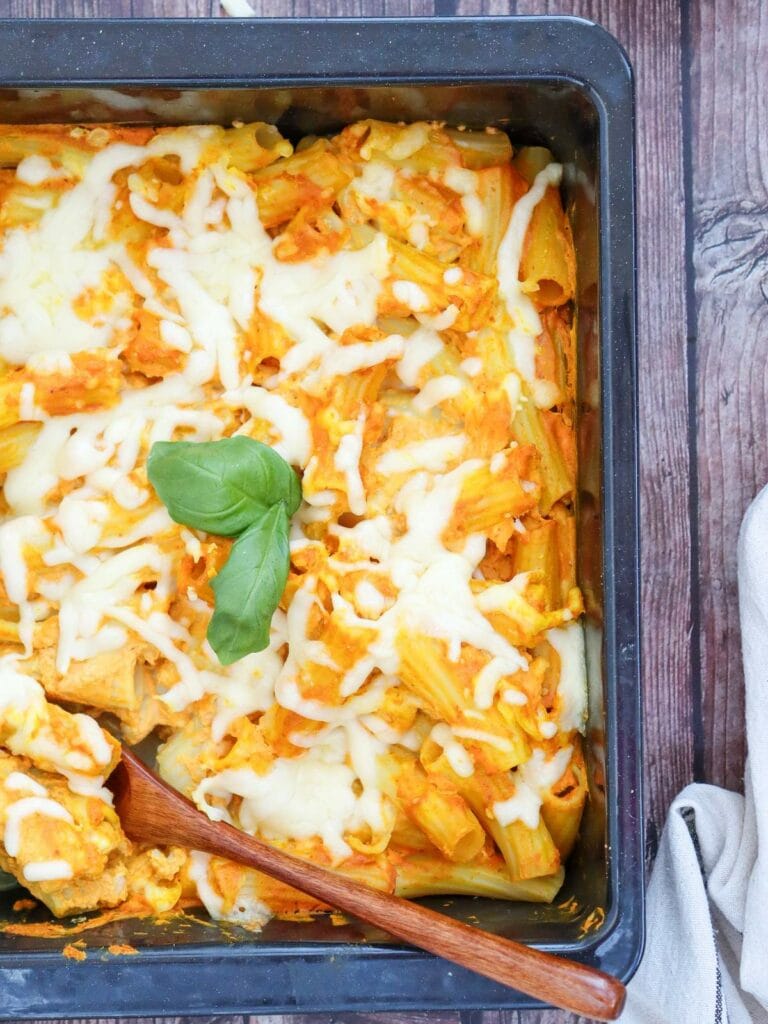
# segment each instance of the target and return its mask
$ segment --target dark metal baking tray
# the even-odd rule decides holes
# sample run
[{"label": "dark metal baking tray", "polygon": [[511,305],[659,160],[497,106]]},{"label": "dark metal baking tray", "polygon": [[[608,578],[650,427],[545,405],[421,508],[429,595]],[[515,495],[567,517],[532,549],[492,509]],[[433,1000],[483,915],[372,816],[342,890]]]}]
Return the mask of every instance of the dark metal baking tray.
[{"label": "dark metal baking tray", "polygon": [[[499,124],[517,141],[545,143],[565,165],[564,196],[572,217],[579,267],[578,301],[580,477],[579,485],[580,579],[590,604],[590,751],[592,799],[577,851],[569,865],[565,886],[552,908],[465,898],[433,898],[432,905],[481,927],[571,956],[628,980],[640,959],[643,941],[643,848],[639,650],[633,111],[632,71],[618,43],[597,25],[572,18],[491,18],[483,19],[204,21],[0,21],[0,122],[106,122],[188,123],[256,118],[275,121],[290,135],[330,131],[369,115],[391,120],[431,118],[475,126]],[[0,934],[0,1019],[133,1015],[506,1008],[534,1006],[530,999],[357,924],[334,927],[326,918],[305,924],[274,921],[256,937],[201,918],[174,922],[121,921],[86,933],[88,959],[74,964],[60,954],[65,941]],[[115,958],[106,951],[110,943],[133,944],[139,955]],[[0,921],[15,919],[12,894],[0,894]]]}]

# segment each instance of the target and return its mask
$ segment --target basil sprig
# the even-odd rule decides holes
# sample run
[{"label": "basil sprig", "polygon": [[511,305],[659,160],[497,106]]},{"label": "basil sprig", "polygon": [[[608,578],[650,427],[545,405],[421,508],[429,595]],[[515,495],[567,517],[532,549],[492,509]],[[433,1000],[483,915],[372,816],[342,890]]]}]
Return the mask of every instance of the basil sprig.
[{"label": "basil sprig", "polygon": [[270,447],[248,437],[240,435],[211,442],[157,442],[152,446],[147,465],[149,479],[174,521],[202,531],[228,537],[241,534],[265,511],[278,502],[284,502],[289,516],[297,510],[301,499],[301,488],[297,475],[281,456]]},{"label": "basil sprig", "polygon": [[198,530],[237,539],[225,564],[211,583],[215,596],[215,609],[207,630],[207,639],[223,666],[268,646],[271,620],[285,587],[289,568],[289,524],[301,501],[301,486],[295,471],[270,447],[243,435],[212,442],[156,442],[151,449],[147,465],[149,479],[174,521]]}]

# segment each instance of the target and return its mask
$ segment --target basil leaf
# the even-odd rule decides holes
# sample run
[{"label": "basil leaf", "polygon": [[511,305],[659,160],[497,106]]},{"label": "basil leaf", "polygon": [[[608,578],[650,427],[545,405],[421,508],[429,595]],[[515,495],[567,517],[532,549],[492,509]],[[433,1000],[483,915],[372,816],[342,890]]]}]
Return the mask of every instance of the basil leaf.
[{"label": "basil leaf", "polygon": [[152,446],[147,465],[149,479],[173,520],[193,528],[223,536],[234,536],[247,529],[254,520],[276,502],[283,502],[289,516],[297,510],[301,499],[301,486],[296,473],[280,455],[267,445],[246,436],[235,436],[212,442],[157,442]]},{"label": "basil leaf", "polygon": [[215,596],[215,609],[207,631],[208,641],[223,665],[229,665],[250,653],[265,649],[269,645],[271,619],[285,588],[289,567],[289,519],[286,507],[281,501],[265,511],[236,541],[224,566],[211,583]]}]

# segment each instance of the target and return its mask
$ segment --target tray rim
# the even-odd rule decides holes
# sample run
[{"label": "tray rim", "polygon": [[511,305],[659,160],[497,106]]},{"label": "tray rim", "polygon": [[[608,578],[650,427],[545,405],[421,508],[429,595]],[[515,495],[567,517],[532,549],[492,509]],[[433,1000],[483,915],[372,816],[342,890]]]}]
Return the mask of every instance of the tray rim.
[{"label": "tray rim", "polygon": [[[161,86],[207,89],[397,83],[424,85],[549,81],[572,83],[587,94],[599,116],[601,214],[600,247],[603,458],[613,470],[604,477],[606,631],[619,642],[609,646],[605,672],[614,696],[608,703],[607,735],[615,756],[608,760],[608,789],[619,805],[608,814],[609,879],[613,894],[609,913],[600,931],[583,942],[535,944],[598,965],[626,981],[632,976],[642,954],[644,938],[641,698],[639,652],[639,540],[635,249],[634,92],[631,65],[621,45],[597,23],[571,16],[515,17],[268,19],[0,19],[0,89]],[[536,1007],[541,1004],[420,951],[390,946],[335,944],[274,943],[212,948],[205,946],[143,948],[140,958],[101,961],[94,955],[75,968],[56,951],[0,953],[0,1019],[262,1012],[279,1013]],[[298,995],[254,1004],[254,990],[267,983],[276,955],[289,969],[300,960],[322,987],[324,981],[335,990],[330,997],[314,993],[310,1002]],[[234,73],[247,43],[264,49],[266,38],[291,37],[291,49],[273,51],[272,68],[247,75]],[[220,987],[222,970],[230,980],[248,964],[248,993]],[[147,40],[163,45],[151,67],[139,73]],[[452,51],[450,68],[440,59],[444,42],[462,39],[466,50]],[[390,970],[401,980],[409,972],[408,992],[392,997]],[[371,47],[382,29],[399,41],[397,49]],[[199,1004],[189,997],[202,985],[214,1001]],[[291,66],[307,60],[306,45],[312,46],[313,72]],[[404,66],[420,45],[417,73]],[[162,984],[147,985],[148,972],[162,976]],[[618,699],[626,732],[618,736]],[[77,52],[77,62],[63,68],[59,62]],[[616,593],[625,602],[616,623]],[[337,39],[333,45],[318,45],[319,38]],[[202,978],[211,970],[214,974],[207,988]],[[355,992],[364,980],[362,999]]]}]

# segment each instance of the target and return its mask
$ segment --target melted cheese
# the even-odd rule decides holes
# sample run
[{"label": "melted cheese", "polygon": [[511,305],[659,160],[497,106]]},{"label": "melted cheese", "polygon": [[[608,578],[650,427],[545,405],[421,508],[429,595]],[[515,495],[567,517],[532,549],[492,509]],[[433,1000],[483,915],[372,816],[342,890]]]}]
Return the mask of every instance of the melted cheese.
[{"label": "melted cheese", "polygon": [[520,669],[527,669],[527,661],[511,644],[498,633],[481,613],[469,587],[473,566],[460,556],[446,552],[423,572],[414,587],[401,597],[398,603],[403,621],[409,628],[446,641],[449,647],[449,658],[458,661],[461,645],[465,643],[503,659],[505,663]]},{"label": "melted cheese", "polygon": [[[476,708],[487,709],[492,706],[496,690],[500,681],[505,677],[519,670],[520,666],[519,658],[511,662],[502,657],[494,657],[478,672],[473,681],[474,701]],[[504,696],[505,701],[509,703],[518,703],[517,699],[509,698],[507,694],[519,694],[519,691],[507,690]],[[522,704],[526,703],[525,698],[523,694]]]},{"label": "melted cheese", "polygon": [[14,753],[34,758],[38,757],[53,764],[60,772],[93,772],[96,765],[107,765],[112,758],[112,751],[101,729],[94,720],[83,714],[72,715],[72,721],[76,723],[80,732],[82,745],[88,752],[87,756],[76,749],[69,749],[56,737],[49,720],[49,710],[43,688],[35,679],[19,670],[17,655],[9,654],[0,657],[0,721],[4,721],[4,744]]},{"label": "melted cheese", "polygon": [[25,545],[35,546],[47,544],[48,536],[40,519],[33,516],[22,516],[0,525],[0,570],[8,598],[19,608],[19,637],[27,654],[31,653],[34,622],[34,610],[32,604],[28,599],[29,586],[27,565],[24,551]]},{"label": "melted cheese", "polygon": [[312,438],[309,422],[301,410],[290,404],[280,395],[257,386],[247,386],[236,390],[227,392],[224,396],[225,401],[234,408],[245,408],[255,418],[266,421],[274,428],[278,435],[278,440],[271,445],[285,460],[294,465],[304,468],[309,461],[312,449]]},{"label": "melted cheese", "polygon": [[410,444],[398,449],[386,452],[378,461],[376,465],[377,472],[383,475],[408,472],[423,469],[438,472],[445,470],[448,464],[460,457],[466,447],[467,439],[464,434],[438,437]]},{"label": "melted cheese", "polygon": [[32,186],[39,185],[57,176],[57,172],[51,163],[47,158],[37,154],[33,154],[22,159],[16,167],[16,178],[24,184]]},{"label": "melted cheese", "polygon": [[[122,607],[136,591],[142,571],[158,574],[169,571],[169,559],[154,544],[142,544],[120,552],[99,562],[86,577],[73,585],[62,599],[59,614],[59,639],[56,662],[58,671],[63,674],[68,670],[71,660],[83,660],[104,649],[104,638],[99,632],[104,617],[111,617],[121,621],[128,614]],[[145,635],[148,629],[142,622],[140,635]],[[125,624],[134,628],[136,624],[134,617]]]},{"label": "melted cheese", "polygon": [[112,264],[117,243],[96,247],[85,244],[94,227],[101,195],[115,173],[120,169],[145,158],[145,149],[117,143],[95,154],[86,169],[82,181],[62,196],[57,205],[45,213],[38,224],[29,229],[18,228],[6,233],[0,256],[0,308],[6,311],[0,322],[0,356],[13,364],[24,364],[31,354],[54,349],[68,353],[107,346],[118,322],[129,310],[130,300],[127,293],[115,293],[109,307],[100,318],[85,319],[77,315],[73,303],[85,290],[102,288],[104,276]]},{"label": "melted cheese", "polygon": [[108,765],[112,759],[113,750],[108,742],[104,733],[96,721],[88,715],[82,714],[74,714],[74,719],[77,723],[85,746],[91,751],[95,762],[100,765]]},{"label": "melted cheese", "polygon": [[[484,464],[468,457],[476,443],[474,420],[462,424],[463,404],[444,405],[467,388],[467,405],[488,386],[504,387],[513,416],[521,398],[520,377],[536,388],[533,344],[539,317],[517,280],[524,238],[536,202],[559,177],[559,168],[549,167],[516,205],[499,254],[499,287],[513,325],[508,339],[519,371],[495,381],[493,361],[470,355],[452,372],[440,331],[454,350],[460,298],[393,275],[389,241],[377,227],[377,204],[387,204],[413,246],[426,248],[435,219],[394,200],[398,180],[412,173],[387,162],[405,160],[429,141],[430,126],[416,125],[362,143],[363,168],[339,196],[370,221],[349,248],[290,263],[276,258],[277,244],[260,220],[253,183],[212,150],[220,128],[166,130],[145,146],[112,145],[93,155],[82,178],[57,200],[41,196],[43,213],[35,226],[5,232],[0,257],[0,357],[39,373],[73,373],[71,353],[105,346],[121,352],[137,310],[157,317],[160,340],[180,368],[158,383],[139,387],[136,374],[126,377],[117,405],[107,411],[48,417],[30,380],[20,389],[21,414],[41,427],[22,464],[8,473],[4,493],[13,519],[0,525],[0,565],[9,599],[19,610],[21,640],[31,654],[35,619],[58,605],[57,670],[140,641],[160,658],[158,700],[200,722],[200,743],[227,748],[238,721],[279,706],[307,720],[287,737],[303,753],[274,760],[264,774],[245,767],[216,772],[198,783],[194,799],[208,813],[281,843],[320,838],[336,863],[351,854],[350,834],[386,836],[393,812],[379,786],[379,760],[392,744],[418,752],[428,732],[458,776],[469,777],[475,768],[463,741],[509,750],[509,740],[483,728],[483,713],[497,698],[522,706],[528,698],[503,681],[528,663],[483,613],[504,610],[520,580],[473,592],[487,545],[484,533],[444,544],[465,476]],[[266,438],[289,463],[327,478],[307,493],[291,527],[291,553],[311,566],[293,576],[287,610],[274,613],[269,649],[223,669],[201,636],[209,609],[195,585],[176,595],[180,551],[197,561],[207,556],[205,538],[174,525],[146,482],[143,464],[152,442],[172,439],[211,440],[236,432]],[[402,731],[377,717],[388,689],[399,684],[399,637],[410,632],[441,640],[455,662],[466,644],[491,658],[472,683],[475,707],[464,710],[468,725],[429,724],[423,715]],[[48,733],[25,753],[53,761],[74,792],[110,801],[97,770],[110,762],[112,748],[94,718],[74,714],[80,741],[68,752]],[[334,381],[389,362],[381,400],[355,410],[324,449],[313,426],[322,419]],[[189,874],[212,917],[260,925],[268,915],[252,878],[235,895],[218,893],[206,854],[192,854]],[[497,806],[499,819],[537,821],[542,794],[560,763],[538,751],[516,774],[516,797]],[[557,712],[561,730],[583,725],[578,640],[566,627],[547,634],[562,661]],[[30,722],[46,715],[45,691],[10,658],[0,659],[0,704]],[[313,633],[319,609],[328,614],[328,575],[363,574],[330,590],[331,614],[339,628],[363,628],[375,638],[353,663]],[[453,166],[429,175],[461,195],[466,231],[479,235],[484,227],[477,172]],[[26,807],[60,807],[32,777],[13,772],[4,788],[22,794],[9,837],[18,844]],[[173,194],[139,169],[149,158],[172,155],[188,180]],[[116,213],[142,221],[148,242],[139,267],[113,227]],[[60,174],[48,161],[30,157],[19,165],[17,178],[34,187]],[[71,878],[70,865],[53,860],[27,864],[28,882]],[[336,677],[333,699],[306,683],[315,666]],[[392,298],[413,315],[406,320],[379,319],[379,307]],[[279,337],[279,368],[271,377],[262,337]],[[449,290],[466,277],[460,266],[447,266],[441,276]],[[372,515],[350,527],[334,522],[340,501],[353,517]],[[121,207],[114,174],[127,170],[128,203]],[[558,726],[536,708],[542,736],[555,735]],[[375,436],[383,421],[381,448],[366,452],[363,436]],[[505,466],[509,442],[489,461],[493,473]],[[91,295],[97,298],[98,314],[77,312]],[[487,372],[477,392],[465,380]],[[137,694],[144,691],[138,663]]]},{"label": "melted cheese", "polygon": [[[76,414],[57,417],[45,422],[22,464],[7,474],[4,493],[11,510],[18,515],[43,513],[46,509],[45,497],[60,479],[73,480],[83,477],[91,492],[109,492],[135,468],[141,453],[141,442],[145,431],[149,430],[149,441],[169,440],[180,426],[186,427],[189,440],[210,440],[220,437],[223,425],[220,419],[208,410],[193,408],[193,403],[202,401],[203,395],[181,375],[171,375],[161,383],[123,393],[119,406],[104,413]],[[118,475],[101,473],[111,461]]]},{"label": "melted cheese", "polygon": [[503,737],[488,732],[484,730],[461,726],[453,726],[452,731],[455,736],[461,739],[471,740],[491,746],[502,752],[509,752],[512,748],[511,741]]},{"label": "melted cheese", "polygon": [[266,711],[274,702],[274,689],[275,681],[283,663],[277,652],[284,640],[284,631],[280,628],[282,613],[278,612],[272,626],[272,641],[270,647],[264,651],[248,655],[214,678],[209,675],[206,680],[206,692],[217,694],[217,712],[212,722],[211,731],[212,738],[218,742],[225,736],[230,725],[242,717],[258,711]]},{"label": "melted cheese", "polygon": [[360,458],[362,453],[365,416],[361,415],[356,422],[355,429],[341,438],[338,448],[334,456],[334,466],[344,475],[349,509],[353,514],[361,516],[367,512],[367,506],[364,488],[360,473]]},{"label": "melted cheese", "polygon": [[355,326],[373,326],[377,315],[377,302],[383,280],[387,275],[390,257],[386,236],[378,234],[368,246],[355,252],[342,251],[319,263],[283,264],[273,259],[265,261],[259,293],[259,303],[261,310],[282,326],[295,343],[281,362],[283,372],[291,374],[308,367],[313,360],[322,355],[329,343],[327,334],[318,325],[318,321],[338,335]]},{"label": "melted cheese", "polygon": [[469,377],[475,377],[482,371],[483,367],[482,359],[478,357],[469,357],[460,362],[459,369]]},{"label": "melted cheese", "polygon": [[374,158],[364,164],[362,171],[350,184],[349,188],[360,196],[373,199],[379,203],[386,203],[390,201],[395,183],[395,168],[381,160]]},{"label": "melted cheese", "polygon": [[397,373],[404,384],[410,387],[417,386],[420,370],[444,350],[444,344],[435,330],[427,327],[420,327],[408,337],[404,347],[404,352],[397,365]]},{"label": "melted cheese", "polygon": [[398,280],[393,283],[392,290],[394,295],[397,300],[414,312],[419,312],[425,310],[429,307],[429,298],[420,286],[413,282],[405,280]]},{"label": "melted cheese", "polygon": [[40,708],[44,706],[44,690],[37,681],[18,670],[18,656],[11,654],[6,654],[0,658],[0,711],[11,710],[31,715]]},{"label": "melted cheese", "polygon": [[171,320],[165,319],[160,321],[160,336],[162,341],[167,345],[184,353],[188,353],[192,350],[193,344],[190,332],[183,326]]},{"label": "melted cheese", "polygon": [[422,413],[427,412],[436,406],[460,393],[462,389],[462,382],[456,377],[449,374],[429,380],[422,388],[419,393],[413,400],[413,408]]},{"label": "melted cheese", "polygon": [[[181,129],[159,135],[145,147],[115,143],[94,154],[86,168],[81,181],[63,195],[32,228],[23,227],[6,232],[0,256],[0,308],[5,314],[0,320],[0,356],[12,364],[23,365],[30,356],[50,350],[68,353],[109,346],[115,331],[130,310],[131,293],[110,288],[111,303],[97,317],[83,318],[76,313],[75,300],[90,290],[104,290],[104,277],[111,267],[130,262],[121,242],[104,242],[104,195],[114,196],[111,179],[119,170],[142,163],[153,155],[176,153],[188,172],[198,160],[207,129]],[[32,174],[41,173],[41,164],[32,164]],[[29,174],[29,164],[21,175]]]},{"label": "melted cheese", "polygon": [[445,723],[437,723],[430,731],[429,738],[443,748],[446,757],[453,771],[459,776],[464,778],[469,777],[474,773],[474,765],[471,757],[463,746],[457,741],[451,728]]},{"label": "melted cheese", "polygon": [[28,793],[35,796],[43,797],[47,797],[47,791],[45,787],[29,776],[24,773],[13,771],[5,779],[3,783],[5,789],[13,791],[19,791]]},{"label": "melted cheese", "polygon": [[562,777],[569,765],[572,754],[572,747],[564,747],[548,761],[542,749],[535,749],[527,762],[518,768],[515,774],[515,793],[511,798],[493,804],[493,813],[500,825],[505,826],[515,821],[520,821],[531,829],[538,827],[541,807],[545,793]]},{"label": "melted cheese", "polygon": [[484,208],[478,192],[478,175],[474,171],[450,165],[446,170],[444,177],[445,184],[452,190],[460,194],[468,232],[474,236],[482,235],[484,228]]},{"label": "melted cheese", "polygon": [[21,849],[21,838],[22,824],[26,819],[35,815],[39,815],[62,821],[74,826],[74,821],[69,811],[59,803],[51,799],[37,796],[23,798],[10,805],[6,810],[6,815],[3,844],[8,855],[13,858],[18,857]]},{"label": "melted cheese", "polygon": [[71,865],[63,859],[55,859],[46,861],[32,862],[25,865],[22,872],[25,880],[34,883],[51,881],[66,880],[73,877],[73,870]]},{"label": "melted cheese", "polygon": [[212,886],[209,879],[209,867],[211,858],[209,854],[199,851],[190,851],[189,876],[195,884],[198,896],[206,910],[213,919],[222,919],[223,915],[224,901],[221,895]]},{"label": "melted cheese", "polygon": [[327,343],[323,352],[318,369],[305,377],[303,386],[305,390],[316,391],[323,382],[335,377],[343,377],[360,370],[369,368],[402,356],[405,345],[404,339],[398,335],[391,335],[386,338],[376,342],[356,343],[343,346]]},{"label": "melted cheese", "polygon": [[559,726],[564,731],[576,730],[583,731],[585,726],[587,713],[587,687],[584,632],[581,623],[576,622],[560,628],[548,630],[545,635],[550,644],[554,647],[560,657],[561,669],[558,683],[559,715]]},{"label": "melted cheese", "polygon": [[374,828],[380,824],[380,809],[373,815],[369,803],[355,793],[356,774],[343,760],[343,752],[332,747],[317,747],[296,758],[277,758],[266,774],[260,775],[249,769],[228,770],[200,782],[193,795],[195,802],[213,820],[232,821],[229,811],[208,802],[210,796],[227,800],[233,796],[241,797],[238,815],[240,824],[246,831],[274,840],[321,838],[334,861],[341,861],[353,852],[344,838],[345,833],[354,831],[367,824]]},{"label": "melted cheese", "polygon": [[552,163],[539,172],[530,188],[517,202],[513,208],[508,225],[498,251],[497,270],[500,291],[514,325],[507,336],[518,372],[535,390],[536,381],[535,360],[535,339],[541,332],[541,322],[533,302],[523,291],[519,276],[524,242],[534,209],[544,196],[548,188],[559,185],[562,175],[562,165]]},{"label": "melted cheese", "polygon": [[373,618],[380,616],[387,606],[387,599],[375,585],[366,580],[362,580],[355,586],[355,602],[362,611]]},{"label": "melted cheese", "polygon": [[203,905],[213,919],[241,925],[253,929],[261,929],[272,916],[271,910],[257,897],[257,877],[250,874],[245,875],[234,898],[230,898],[231,908],[225,911],[225,900],[213,886],[209,877],[210,855],[194,850],[190,855],[189,876],[195,884],[198,895]]},{"label": "melted cheese", "polygon": [[[395,507],[405,514],[408,528],[404,536],[393,543],[380,534],[373,539],[379,560],[400,592],[391,608],[377,620],[378,638],[370,647],[369,669],[375,667],[387,674],[398,672],[397,636],[400,631],[413,631],[444,640],[448,646],[449,659],[458,660],[463,642],[504,660],[510,671],[527,668],[527,661],[483,616],[468,583],[485,550],[484,538],[478,537],[479,543],[469,542],[463,556],[447,551],[442,545],[441,536],[453,511],[464,476],[475,468],[476,463],[469,462],[428,484],[425,473],[415,477],[400,491]],[[335,612],[342,612],[352,625],[372,626],[369,620],[358,619],[349,605],[337,594],[332,599]],[[305,623],[310,605],[305,606]],[[356,533],[359,525],[347,535]]]},{"label": "melted cheese", "polygon": [[521,401],[521,384],[520,377],[515,373],[510,373],[503,380],[502,385],[507,394],[513,418],[518,409]]}]

